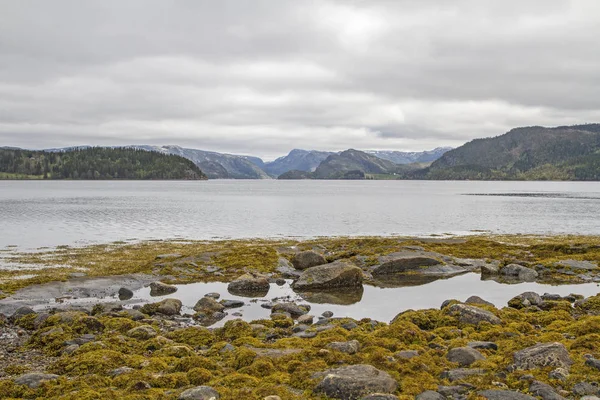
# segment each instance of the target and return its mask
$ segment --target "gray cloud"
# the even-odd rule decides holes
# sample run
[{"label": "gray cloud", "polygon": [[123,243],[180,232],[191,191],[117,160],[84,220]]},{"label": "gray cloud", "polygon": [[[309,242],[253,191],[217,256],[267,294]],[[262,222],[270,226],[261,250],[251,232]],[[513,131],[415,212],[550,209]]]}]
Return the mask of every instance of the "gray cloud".
[{"label": "gray cloud", "polygon": [[600,34],[600,3],[591,0],[495,1],[491,0],[357,1],[312,0],[212,1],[105,0],[101,1],[55,0],[0,1],[0,144],[39,148],[83,144],[113,145],[139,143],[175,144],[211,150],[251,154],[273,158],[295,147],[337,150],[348,148],[415,150],[444,145],[457,146],[473,138],[500,134],[513,127],[525,125],[558,125],[600,121],[600,50],[596,39]]}]

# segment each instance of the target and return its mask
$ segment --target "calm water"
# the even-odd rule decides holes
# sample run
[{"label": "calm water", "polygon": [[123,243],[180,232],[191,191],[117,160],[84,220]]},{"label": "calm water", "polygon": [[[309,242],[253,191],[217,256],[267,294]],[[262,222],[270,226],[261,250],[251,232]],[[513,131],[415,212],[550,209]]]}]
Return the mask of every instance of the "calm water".
[{"label": "calm water", "polygon": [[423,235],[449,233],[462,234],[478,230],[500,233],[549,233],[600,234],[600,183],[524,182],[342,181],[246,181],[217,180],[205,182],[101,182],[67,181],[44,182],[0,181],[0,249],[12,245],[22,248],[93,243],[132,239],[190,238],[195,239],[339,235]]},{"label": "calm water", "polygon": [[[493,281],[482,281],[477,273],[469,273],[464,275],[438,280],[424,285],[392,288],[381,288],[365,285],[363,291],[354,290],[349,294],[347,290],[317,295],[297,294],[289,286],[290,280],[283,286],[272,284],[267,296],[252,299],[238,296],[228,293],[226,283],[214,282],[177,285],[178,291],[163,297],[151,297],[149,287],[136,291],[128,307],[149,302],[155,302],[165,298],[178,298],[184,303],[182,313],[195,313],[192,309],[198,300],[208,293],[213,292],[221,294],[221,299],[245,301],[244,307],[226,310],[228,315],[213,326],[221,326],[229,319],[242,318],[248,321],[269,317],[271,311],[260,306],[265,303],[283,298],[294,301],[298,304],[311,304],[310,315],[320,316],[324,311],[332,311],[336,317],[350,317],[356,319],[369,318],[388,323],[400,312],[412,309],[438,308],[447,299],[465,300],[472,295],[477,295],[499,307],[504,307],[511,298],[526,291],[532,291],[542,294],[547,292],[564,296],[574,293],[589,296],[597,294],[599,289],[596,283],[554,286],[537,283],[503,284]],[[98,299],[73,300],[74,304],[97,303]],[[116,295],[101,300],[107,302],[117,301]],[[55,305],[51,303],[38,308],[51,307]],[[240,316],[233,313],[242,313]]]}]

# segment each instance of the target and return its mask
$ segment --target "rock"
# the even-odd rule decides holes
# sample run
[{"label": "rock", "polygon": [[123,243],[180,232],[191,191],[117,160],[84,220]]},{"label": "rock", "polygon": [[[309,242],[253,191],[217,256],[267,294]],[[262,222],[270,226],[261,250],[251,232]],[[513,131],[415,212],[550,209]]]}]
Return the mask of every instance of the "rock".
[{"label": "rock", "polygon": [[205,326],[210,326],[221,320],[227,316],[227,314],[223,312],[216,312],[208,314],[200,312],[199,312],[194,315],[194,318],[200,325]]},{"label": "rock", "polygon": [[123,287],[119,289],[118,294],[119,300],[123,301],[126,300],[133,298],[134,294],[132,290]]},{"label": "rock", "polygon": [[153,296],[162,296],[166,295],[171,294],[177,291],[177,287],[160,282],[154,282],[150,284],[150,295]]},{"label": "rock", "polygon": [[275,303],[272,308],[272,313],[286,313],[290,314],[290,316],[294,317],[298,317],[306,314],[309,312],[310,308],[303,306],[296,305],[295,303]]},{"label": "rock", "polygon": [[400,351],[394,354],[395,357],[400,359],[404,359],[407,360],[418,356],[419,355],[418,351],[414,350],[403,350],[405,351]]},{"label": "rock", "polygon": [[543,304],[543,299],[537,293],[533,292],[525,292],[511,299],[508,303],[509,307],[518,309],[525,308],[531,306],[539,306]]},{"label": "rock", "polygon": [[537,400],[533,397],[522,393],[506,390],[486,390],[484,391],[478,392],[479,395],[487,399],[492,400]]},{"label": "rock", "polygon": [[589,366],[598,370],[600,370],[600,360],[592,357],[586,358],[585,365]]},{"label": "rock", "polygon": [[454,304],[446,308],[447,312],[458,317],[459,322],[466,324],[472,324],[477,325],[482,322],[488,322],[496,325],[501,324],[501,320],[491,312],[477,307],[461,304]]},{"label": "rock", "polygon": [[437,392],[446,398],[449,397],[453,399],[458,399],[463,398],[462,394],[466,393],[475,388],[475,387],[469,384],[460,384],[462,385],[449,386],[445,386],[439,385]]},{"label": "rock", "polygon": [[151,326],[147,325],[142,325],[129,330],[127,333],[128,336],[139,340],[147,340],[157,336],[157,332]]},{"label": "rock", "polygon": [[358,328],[358,324],[357,323],[353,321],[349,321],[349,322],[342,324],[341,327],[346,330],[350,331],[354,329]]},{"label": "rock", "polygon": [[207,386],[200,386],[187,390],[180,394],[178,398],[180,400],[219,400],[220,397],[217,391],[211,387]]},{"label": "rock", "polygon": [[573,394],[580,396],[589,395],[600,395],[600,389],[597,383],[581,382],[578,383],[574,385],[573,384],[572,390]]},{"label": "rock", "polygon": [[437,392],[430,390],[425,391],[419,394],[414,398],[417,400],[443,400],[447,399],[444,396]]},{"label": "rock", "polygon": [[149,315],[153,315],[158,313],[169,316],[175,315],[179,315],[182,306],[182,302],[177,299],[166,299],[156,303],[146,304],[140,308],[141,312]]},{"label": "rock", "polygon": [[493,342],[479,341],[473,341],[475,342],[470,342],[466,345],[469,347],[476,349],[497,350],[498,348],[497,344]]},{"label": "rock", "polygon": [[563,260],[559,262],[558,261],[558,265],[564,267],[580,270],[597,270],[598,268],[598,264],[599,263],[590,261],[568,260]]},{"label": "rock", "polygon": [[134,321],[139,321],[146,318],[146,314],[145,316],[141,311],[133,309],[126,309],[122,311],[126,316]]},{"label": "rock", "polygon": [[394,395],[389,394],[375,393],[363,397],[359,400],[398,400],[398,397]]},{"label": "rock", "polygon": [[539,344],[519,351],[514,354],[515,368],[526,370],[537,368],[541,368],[549,366],[558,367],[568,369],[573,362],[572,361],[567,350],[563,344],[557,342],[553,343]]},{"label": "rock", "polygon": [[44,382],[52,380],[55,380],[59,378],[59,376],[54,374],[38,373],[27,373],[20,376],[14,379],[15,384],[19,385],[23,385],[27,386],[32,389],[36,389]]},{"label": "rock", "polygon": [[35,312],[32,308],[24,306],[23,307],[19,307],[11,316],[12,321],[15,321],[27,315],[34,314],[35,314]]},{"label": "rock", "polygon": [[480,360],[484,360],[485,358],[480,352],[475,349],[471,347],[461,347],[457,348],[452,348],[445,357],[451,362],[459,363],[459,366],[464,367],[470,366],[472,364],[476,361]]},{"label": "rock", "polygon": [[134,369],[129,367],[124,366],[126,367],[121,367],[108,372],[108,375],[114,378],[115,377],[129,373],[135,370]]},{"label": "rock", "polygon": [[487,372],[483,369],[476,368],[472,369],[464,368],[456,369],[445,371],[441,374],[441,379],[448,379],[450,382],[459,381],[475,375],[482,375]]},{"label": "rock", "polygon": [[568,370],[564,368],[557,368],[553,370],[548,375],[550,379],[554,379],[562,381],[564,381],[568,378],[569,374]]},{"label": "rock", "polygon": [[327,260],[320,254],[314,251],[303,251],[295,255],[292,260],[292,264],[296,270],[304,270],[316,266],[327,264]]},{"label": "rock", "polygon": [[222,312],[225,308],[225,306],[214,299],[210,297],[204,297],[197,301],[197,302],[193,308],[194,311],[199,312],[210,314],[217,312]]},{"label": "rock", "polygon": [[373,276],[378,276],[385,275],[418,271],[423,271],[426,267],[442,265],[441,261],[433,257],[422,255],[417,252],[409,251],[405,251],[401,252],[395,253],[380,258],[381,264],[372,269]]},{"label": "rock", "polygon": [[482,278],[498,275],[499,271],[499,267],[497,265],[493,264],[486,264],[481,266],[481,274]]},{"label": "rock", "polygon": [[143,381],[139,381],[137,382],[131,386],[132,390],[137,391],[141,391],[148,390],[152,388],[150,384],[147,382]]},{"label": "rock", "polygon": [[219,352],[220,354],[224,354],[230,352],[232,352],[236,350],[235,346],[229,343],[227,343],[221,348]]},{"label": "rock", "polygon": [[500,269],[500,274],[510,277],[515,277],[519,280],[528,282],[533,281],[538,277],[538,273],[533,269],[516,264],[510,264]]},{"label": "rock", "polygon": [[330,264],[312,267],[304,270],[299,279],[292,284],[292,288],[299,291],[317,289],[323,289],[341,287],[362,287],[363,276],[360,268],[348,261],[343,260],[339,260]]},{"label": "rock", "polygon": [[494,307],[496,306],[492,303],[485,300],[478,296],[470,296],[465,302],[466,304],[477,305],[486,305]]},{"label": "rock", "polygon": [[271,395],[266,397],[262,400],[282,400],[281,397],[275,395]]},{"label": "rock", "polygon": [[326,318],[330,318],[334,316],[333,312],[329,311],[326,311],[321,314],[321,315]]},{"label": "rock", "polygon": [[534,395],[542,398],[542,400],[565,400],[567,399],[555,392],[555,391],[550,385],[537,381],[531,383],[529,388],[529,392]]},{"label": "rock", "polygon": [[220,303],[226,308],[239,308],[244,306],[245,304],[245,302],[240,300],[221,300]]},{"label": "rock", "polygon": [[326,347],[328,349],[335,350],[343,353],[350,354],[350,355],[355,354],[359,351],[360,347],[360,343],[356,340],[353,340],[345,342],[333,342],[329,343]]},{"label": "rock", "polygon": [[294,269],[290,262],[286,259],[284,258],[280,258],[278,262],[278,265],[276,269],[277,272],[280,273],[283,278],[292,279],[296,279],[300,276],[301,272],[301,271]]},{"label": "rock", "polygon": [[249,274],[245,274],[228,284],[228,291],[232,294],[247,297],[263,297],[268,294],[270,287],[268,279],[264,276]]},{"label": "rock", "polygon": [[314,316],[305,314],[298,317],[297,322],[300,324],[305,324],[310,325],[312,324],[314,320]]},{"label": "rock", "polygon": [[212,292],[205,294],[204,298],[205,297],[213,298],[213,299],[217,300],[219,299],[221,295],[219,293],[213,292]]},{"label": "rock", "polygon": [[355,400],[372,393],[379,393],[388,394],[396,391],[398,384],[389,374],[374,367],[369,365],[358,364],[325,371],[323,380],[318,384],[314,390],[318,394],[324,394],[332,398],[346,400]]},{"label": "rock", "polygon": [[62,350],[62,354],[68,355],[72,355],[73,354],[78,350],[80,346],[77,344],[70,344]]},{"label": "rock", "polygon": [[292,336],[305,339],[308,339],[316,337],[317,333],[318,332],[310,331],[312,332],[306,331],[300,331],[302,332],[294,333]]},{"label": "rock", "polygon": [[283,286],[287,283],[285,279],[281,278],[277,278],[275,281],[275,283],[279,286]]}]

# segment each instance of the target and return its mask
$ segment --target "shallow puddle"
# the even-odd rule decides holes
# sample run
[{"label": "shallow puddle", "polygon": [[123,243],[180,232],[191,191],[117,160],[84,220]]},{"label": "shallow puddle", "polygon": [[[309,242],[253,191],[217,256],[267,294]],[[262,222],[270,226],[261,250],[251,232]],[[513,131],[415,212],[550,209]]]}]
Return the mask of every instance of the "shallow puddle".
[{"label": "shallow puddle", "polygon": [[[551,293],[564,296],[573,293],[581,294],[587,297],[600,292],[599,284],[594,283],[571,285],[554,285],[534,283],[505,284],[492,281],[482,281],[478,274],[470,273],[448,279],[442,279],[416,286],[408,286],[389,288],[366,286],[362,289],[354,289],[339,291],[324,291],[309,293],[295,293],[290,287],[291,280],[280,286],[272,284],[267,296],[252,298],[237,296],[228,292],[226,283],[213,282],[179,285],[176,293],[161,297],[150,297],[150,288],[144,288],[135,292],[127,307],[148,302],[155,302],[165,298],[176,298],[182,301],[184,307],[181,313],[193,313],[192,308],[201,297],[208,293],[215,292],[221,294],[221,299],[230,300],[241,300],[245,302],[244,307],[227,310],[229,316],[212,326],[222,326],[227,320],[242,318],[247,321],[269,317],[270,311],[260,305],[280,300],[311,304],[311,314],[317,316],[326,311],[332,311],[335,317],[350,317],[355,319],[370,318],[388,323],[400,312],[410,309],[438,308],[446,299],[456,299],[462,301],[473,295],[477,295],[499,307],[504,307],[511,298],[526,291],[532,291],[540,294]],[[102,301],[116,300],[116,298],[106,298]]]}]

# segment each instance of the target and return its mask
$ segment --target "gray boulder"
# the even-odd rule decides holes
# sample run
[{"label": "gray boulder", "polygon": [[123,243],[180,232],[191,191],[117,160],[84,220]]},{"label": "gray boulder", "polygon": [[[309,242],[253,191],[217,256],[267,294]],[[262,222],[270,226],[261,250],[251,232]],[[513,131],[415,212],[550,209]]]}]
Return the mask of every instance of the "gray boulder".
[{"label": "gray boulder", "polygon": [[15,310],[15,311],[11,316],[11,320],[15,321],[22,317],[27,316],[25,315],[35,314],[35,312],[32,308],[24,306],[22,306]]},{"label": "gray boulder", "polygon": [[343,260],[339,260],[330,264],[322,265],[309,268],[303,271],[299,279],[292,284],[292,289],[300,291],[305,290],[322,289],[342,287],[361,287],[363,279],[362,270],[350,262]]},{"label": "gray boulder", "polygon": [[423,269],[427,267],[439,265],[443,263],[438,259],[410,251],[412,252],[400,252],[391,254],[380,258],[380,265],[376,266],[372,271],[373,276],[410,272]]},{"label": "gray boulder", "polygon": [[255,274],[245,274],[228,284],[228,290],[231,294],[249,297],[263,297],[268,294],[270,287],[268,279],[263,276]]},{"label": "gray boulder", "polygon": [[478,296],[470,296],[465,302],[465,304],[476,305],[485,305],[494,307],[496,306],[492,303],[485,300]]},{"label": "gray boulder", "polygon": [[459,322],[466,324],[470,324],[477,325],[482,322],[488,322],[495,325],[501,324],[501,320],[491,312],[477,307],[461,304],[454,304],[446,308],[447,312],[458,317]]},{"label": "gray boulder", "polygon": [[345,342],[333,342],[329,343],[326,347],[328,349],[335,350],[343,353],[350,354],[350,355],[355,354],[359,351],[360,347],[360,343],[356,340],[353,340]]},{"label": "gray boulder", "polygon": [[534,292],[525,292],[511,299],[508,303],[509,307],[518,309],[525,308],[531,306],[541,306],[544,302],[541,296]]},{"label": "gray boulder", "polygon": [[25,385],[32,389],[37,389],[44,382],[52,380],[55,380],[59,378],[59,376],[54,374],[38,373],[27,373],[20,376],[14,379],[15,384],[21,385]]},{"label": "gray boulder", "polygon": [[150,295],[153,296],[162,296],[174,293],[177,291],[177,287],[160,282],[152,282],[150,285]]},{"label": "gray boulder", "polygon": [[557,342],[555,343],[551,343],[539,344],[519,351],[514,354],[514,367],[517,369],[527,370],[546,367],[548,366],[557,367],[568,369],[573,362],[571,359],[567,350],[563,344]]},{"label": "gray boulder", "polygon": [[169,316],[179,315],[182,307],[182,302],[177,299],[166,299],[156,303],[146,304],[140,308],[141,313],[150,314],[148,315],[161,314]]},{"label": "gray boulder", "polygon": [[563,396],[559,395],[551,386],[545,383],[537,381],[533,381],[529,388],[529,392],[534,395],[539,397],[543,400],[567,400]]},{"label": "gray boulder", "polygon": [[297,253],[292,260],[292,264],[296,270],[304,270],[315,266],[327,264],[327,260],[320,254],[314,251],[305,251]]},{"label": "gray boulder", "polygon": [[578,396],[593,395],[600,395],[600,388],[598,384],[594,382],[595,383],[585,382],[579,382],[572,387],[572,393]]},{"label": "gray boulder", "polygon": [[600,360],[593,357],[587,357],[586,362],[585,360],[585,365],[589,366],[598,370],[600,370]]},{"label": "gray boulder", "polygon": [[487,399],[492,400],[536,400],[535,397],[530,396],[522,393],[506,390],[487,390],[478,392],[479,395]]},{"label": "gray boulder", "polygon": [[217,312],[222,312],[225,308],[225,306],[218,302],[214,299],[210,297],[203,297],[197,302],[193,308],[197,312],[201,312],[205,313],[210,314]]},{"label": "gray boulder", "polygon": [[377,393],[387,394],[395,392],[398,386],[397,382],[387,373],[369,365],[358,364],[325,371],[323,380],[315,387],[314,392],[318,394],[323,394],[331,398],[346,400],[356,400],[368,394]]},{"label": "gray boulder", "polygon": [[469,347],[476,349],[497,350],[498,348],[497,344],[493,342],[481,341],[473,341],[475,342],[470,342],[466,345]]},{"label": "gray boulder", "polygon": [[527,282],[534,281],[538,277],[538,273],[534,270],[530,268],[522,266],[518,264],[510,264],[500,269],[500,274],[504,275],[504,276],[516,278],[521,281],[525,281]]},{"label": "gray boulder", "polygon": [[306,306],[300,306],[294,303],[275,303],[272,308],[272,313],[287,313],[294,317],[298,317],[306,314],[310,311],[310,307]]},{"label": "gray boulder", "polygon": [[464,367],[470,366],[470,365],[479,360],[484,360],[485,358],[480,352],[473,348],[469,347],[460,347],[458,348],[453,348],[447,353],[446,357],[450,362],[454,362],[459,364],[459,366]]},{"label": "gray boulder", "polygon": [[417,400],[443,400],[447,399],[444,396],[437,392],[430,390],[418,394],[415,398]]},{"label": "gray boulder", "polygon": [[219,400],[220,396],[216,390],[209,386],[199,386],[194,388],[186,390],[179,395],[178,400]]},{"label": "gray boulder", "polygon": [[245,305],[244,301],[238,300],[224,300],[226,299],[220,301],[220,303],[226,308],[237,308],[242,307]]},{"label": "gray boulder", "polygon": [[127,300],[131,299],[134,295],[133,291],[132,291],[129,289],[123,287],[119,289],[118,294],[119,300],[124,301],[122,300]]}]

